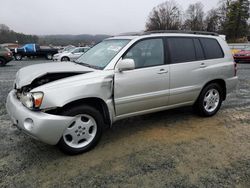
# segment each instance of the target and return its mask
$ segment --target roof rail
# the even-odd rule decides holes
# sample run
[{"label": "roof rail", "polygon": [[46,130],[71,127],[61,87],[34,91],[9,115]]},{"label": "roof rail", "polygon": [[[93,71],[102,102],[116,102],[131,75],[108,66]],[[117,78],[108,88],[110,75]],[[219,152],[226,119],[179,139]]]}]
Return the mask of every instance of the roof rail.
[{"label": "roof rail", "polygon": [[121,33],[117,35],[114,36],[138,36],[143,35],[144,32],[129,32],[125,33]]},{"label": "roof rail", "polygon": [[146,31],[141,34],[145,35],[150,34],[165,33],[179,33],[190,34],[194,34],[207,35],[218,36],[220,35],[214,32],[199,31],[195,31],[181,30],[156,30],[154,31]]}]

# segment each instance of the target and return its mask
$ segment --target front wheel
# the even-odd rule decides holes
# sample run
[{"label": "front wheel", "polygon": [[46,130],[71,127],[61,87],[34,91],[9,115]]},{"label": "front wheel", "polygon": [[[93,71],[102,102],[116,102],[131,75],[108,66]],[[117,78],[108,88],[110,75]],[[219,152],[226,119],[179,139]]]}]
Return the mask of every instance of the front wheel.
[{"label": "front wheel", "polygon": [[75,117],[73,122],[71,122],[65,130],[58,144],[59,148],[65,153],[73,155],[82,153],[88,151],[97,145],[97,144],[101,137],[103,129],[104,121],[103,122],[103,117],[98,110],[90,106],[78,106],[65,110],[62,114],[62,115],[69,116],[73,116]]},{"label": "front wheel", "polygon": [[217,83],[213,83],[208,85],[202,90],[202,91],[199,97],[194,106],[195,110],[196,111],[197,111],[199,115],[203,116],[208,117],[215,115],[217,113],[221,106],[222,100],[222,93],[223,93],[221,88],[220,85],[216,84]]},{"label": "front wheel", "polygon": [[6,64],[6,63],[5,59],[1,58],[0,59],[0,66],[5,66]]},{"label": "front wheel", "polygon": [[71,60],[67,57],[65,56],[61,58],[61,61],[69,61]]}]

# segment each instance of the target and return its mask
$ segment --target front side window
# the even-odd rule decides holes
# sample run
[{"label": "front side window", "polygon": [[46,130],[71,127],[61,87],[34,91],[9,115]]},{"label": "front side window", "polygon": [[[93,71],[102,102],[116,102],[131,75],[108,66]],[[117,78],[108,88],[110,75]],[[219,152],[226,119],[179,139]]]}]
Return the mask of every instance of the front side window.
[{"label": "front side window", "polygon": [[174,37],[170,37],[172,38],[168,38],[168,45],[171,56],[171,63],[178,63],[195,61],[196,59],[196,54],[193,40],[192,38]]},{"label": "front side window", "polygon": [[82,52],[86,51],[85,48],[80,48],[80,52]]},{"label": "front side window", "polygon": [[71,52],[74,53],[79,53],[80,49],[75,49]]},{"label": "front side window", "polygon": [[110,62],[120,51],[122,49],[127,45],[130,40],[124,39],[107,39],[109,40],[105,40],[100,43],[96,45],[90,49],[74,62],[85,66],[86,66],[98,69],[104,69]]},{"label": "front side window", "polygon": [[135,44],[123,57],[123,59],[133,59],[135,63],[135,68],[140,68],[153,66],[162,65],[164,64],[164,52],[163,41],[164,40],[156,38],[158,39],[149,39],[141,41]]}]

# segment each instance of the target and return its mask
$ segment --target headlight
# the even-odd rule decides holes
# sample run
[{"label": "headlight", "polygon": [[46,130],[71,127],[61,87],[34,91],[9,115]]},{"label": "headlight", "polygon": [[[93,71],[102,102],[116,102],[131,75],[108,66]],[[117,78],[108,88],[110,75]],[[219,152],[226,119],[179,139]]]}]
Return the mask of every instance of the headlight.
[{"label": "headlight", "polygon": [[250,56],[250,54],[246,54],[246,56]]},{"label": "headlight", "polygon": [[29,92],[25,94],[22,94],[21,99],[21,103],[22,101],[23,105],[30,109],[39,108],[41,106],[44,94],[41,92]]}]

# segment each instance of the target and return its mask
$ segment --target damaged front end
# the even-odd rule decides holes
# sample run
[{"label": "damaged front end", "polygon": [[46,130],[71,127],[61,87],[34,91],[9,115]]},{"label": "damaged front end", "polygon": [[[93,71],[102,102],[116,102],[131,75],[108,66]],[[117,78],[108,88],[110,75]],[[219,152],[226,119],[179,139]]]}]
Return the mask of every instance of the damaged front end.
[{"label": "damaged front end", "polygon": [[37,110],[35,109],[39,109],[42,103],[43,98],[44,94],[43,92],[31,92],[31,90],[45,84],[58,80],[69,77],[81,74],[82,73],[77,73],[73,72],[75,73],[49,73],[33,80],[30,84],[19,89],[15,88],[17,92],[16,93],[17,98],[21,101],[23,105],[30,109]]}]

